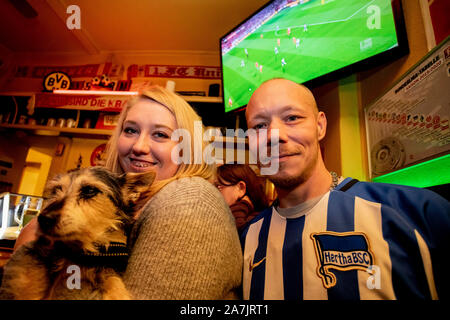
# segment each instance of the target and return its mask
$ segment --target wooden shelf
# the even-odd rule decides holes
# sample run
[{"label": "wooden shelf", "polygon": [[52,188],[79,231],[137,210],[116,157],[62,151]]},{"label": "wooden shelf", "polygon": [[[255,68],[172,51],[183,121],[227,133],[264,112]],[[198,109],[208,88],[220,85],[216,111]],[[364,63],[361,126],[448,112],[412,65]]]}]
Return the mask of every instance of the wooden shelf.
[{"label": "wooden shelf", "polygon": [[35,107],[35,109],[46,109],[65,110],[72,110],[87,111],[104,112],[119,113],[121,112],[121,108],[107,107],[97,107],[93,106],[83,107],[63,106],[59,107]]},{"label": "wooden shelf", "polygon": [[4,124],[0,124],[0,128],[13,129],[20,129],[24,130],[35,131],[32,133],[39,135],[58,135],[62,133],[68,134],[72,136],[106,136],[108,137],[112,135],[113,130],[107,129],[95,129],[77,128],[55,127],[34,125]]},{"label": "wooden shelf", "polygon": [[[194,102],[213,103],[222,103],[223,101],[222,97],[199,96],[198,96],[181,96],[185,101],[190,102]],[[42,92],[0,92],[0,96],[31,96],[38,93],[44,93]],[[89,95],[89,90],[86,90],[86,95]],[[113,96],[115,95],[110,95]]]},{"label": "wooden shelf", "polygon": [[[112,130],[104,129],[66,128],[68,127],[54,127],[38,125],[16,124],[9,124],[5,123],[0,125],[3,130],[24,130],[29,131],[33,134],[40,135],[56,136],[60,135],[84,137],[98,137],[107,138],[112,135]],[[121,113],[120,112],[122,108],[115,107],[83,106],[67,106],[47,107],[41,104],[40,106],[35,106],[35,110],[42,109],[67,110],[73,110],[77,111],[76,122],[78,125],[81,113],[85,111]],[[219,97],[190,96],[182,96],[185,101],[193,103],[221,103],[223,98]],[[0,92],[0,96],[31,96],[35,94],[44,94],[53,95],[53,93],[15,92]],[[16,110],[12,120],[16,122],[17,118],[20,113],[16,105]],[[89,92],[87,89],[85,96],[89,96]],[[75,118],[72,114],[71,118]],[[114,97],[114,94],[109,96]]]},{"label": "wooden shelf", "polygon": [[185,101],[190,102],[194,102],[213,103],[221,103],[223,102],[222,97],[218,97],[200,96],[181,96]]}]

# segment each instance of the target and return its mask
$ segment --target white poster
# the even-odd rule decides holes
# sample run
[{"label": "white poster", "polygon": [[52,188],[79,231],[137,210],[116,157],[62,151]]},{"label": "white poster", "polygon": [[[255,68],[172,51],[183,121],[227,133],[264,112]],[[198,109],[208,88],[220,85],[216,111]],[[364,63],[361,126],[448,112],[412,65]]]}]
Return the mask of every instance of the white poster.
[{"label": "white poster", "polygon": [[368,144],[369,165],[371,178],[381,175],[448,153],[450,149],[449,115],[450,111],[450,37],[434,49],[423,59],[403,76],[401,80],[371,105],[365,109],[365,115]]}]

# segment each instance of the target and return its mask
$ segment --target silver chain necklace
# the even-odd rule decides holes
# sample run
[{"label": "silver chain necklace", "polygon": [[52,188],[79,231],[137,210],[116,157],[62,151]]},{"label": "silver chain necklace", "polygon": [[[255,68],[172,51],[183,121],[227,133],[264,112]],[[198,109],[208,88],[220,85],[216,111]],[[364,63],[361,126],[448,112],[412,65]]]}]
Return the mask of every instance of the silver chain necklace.
[{"label": "silver chain necklace", "polygon": [[338,184],[338,177],[337,173],[336,173],[332,171],[330,171],[331,176],[332,178],[332,182],[330,186],[330,191],[334,189],[335,189]]}]

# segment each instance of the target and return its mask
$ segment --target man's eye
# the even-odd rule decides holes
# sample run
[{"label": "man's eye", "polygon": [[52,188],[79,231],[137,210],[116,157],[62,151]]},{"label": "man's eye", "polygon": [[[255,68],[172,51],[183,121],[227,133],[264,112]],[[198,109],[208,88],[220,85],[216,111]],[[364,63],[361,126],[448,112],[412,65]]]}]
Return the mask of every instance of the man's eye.
[{"label": "man's eye", "polygon": [[295,115],[291,115],[287,117],[286,120],[289,121],[294,121],[300,118],[299,116]]},{"label": "man's eye", "polygon": [[83,186],[80,190],[80,198],[83,199],[89,199],[102,192],[97,188],[93,186],[87,185],[85,186]]},{"label": "man's eye", "polygon": [[262,123],[261,124],[257,124],[254,126],[252,127],[256,130],[262,129],[266,127],[266,124]]}]

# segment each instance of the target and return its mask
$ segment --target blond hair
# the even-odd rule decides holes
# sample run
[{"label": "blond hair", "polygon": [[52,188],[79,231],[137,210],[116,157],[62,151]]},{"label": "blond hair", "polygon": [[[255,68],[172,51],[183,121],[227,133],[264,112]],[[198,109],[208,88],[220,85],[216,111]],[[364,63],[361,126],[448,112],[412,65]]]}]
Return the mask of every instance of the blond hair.
[{"label": "blond hair", "polygon": [[[190,133],[191,139],[191,146],[197,145],[201,145],[204,151],[207,142],[203,141],[204,126],[202,124],[202,135],[194,134],[194,125],[195,121],[201,121],[201,119],[189,104],[182,98],[176,94],[159,86],[151,86],[137,97],[130,100],[122,110],[116,127],[111,137],[108,142],[106,150],[107,155],[105,167],[116,173],[124,173],[119,161],[119,155],[117,150],[117,146],[119,138],[123,129],[123,124],[130,109],[141,99],[149,99],[164,106],[174,115],[178,129],[185,129]],[[210,181],[215,178],[215,165],[207,164],[201,155],[201,163],[181,163],[173,177],[153,183],[152,189],[152,193],[155,193],[168,183],[179,178],[186,177],[198,176]],[[194,151],[191,147],[191,155],[190,159],[194,159]]]}]

